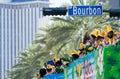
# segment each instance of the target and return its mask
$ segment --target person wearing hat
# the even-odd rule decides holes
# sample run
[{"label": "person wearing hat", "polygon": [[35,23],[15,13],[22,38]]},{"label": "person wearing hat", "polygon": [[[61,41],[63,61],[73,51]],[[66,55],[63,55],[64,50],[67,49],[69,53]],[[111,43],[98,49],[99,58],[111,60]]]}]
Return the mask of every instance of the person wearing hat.
[{"label": "person wearing hat", "polygon": [[105,40],[106,36],[105,32],[102,30],[100,30],[98,36],[98,41],[97,39],[98,43],[97,49],[101,49],[103,46],[107,46],[105,45],[107,44]]},{"label": "person wearing hat", "polygon": [[[93,49],[92,42],[88,33],[86,32],[84,36],[83,43],[84,44],[87,46],[85,47],[87,52],[89,52],[93,51]],[[81,48],[81,47],[80,46],[80,48]]]},{"label": "person wearing hat", "polygon": [[109,45],[115,44],[113,42],[114,38],[114,34],[115,35],[113,30],[111,26],[106,26],[107,40],[108,38]]},{"label": "person wearing hat", "polygon": [[45,63],[46,71],[47,69],[47,74],[51,74],[56,73],[55,65],[53,61],[51,60],[52,61],[48,61]]},{"label": "person wearing hat", "polygon": [[98,36],[99,42],[99,46],[103,46],[101,47],[108,45],[109,43],[108,44],[108,39],[106,39],[107,35],[103,30],[101,30]]},{"label": "person wearing hat", "polygon": [[102,30],[100,30],[98,34],[98,39],[101,43],[102,39],[104,39],[106,37],[105,32]]},{"label": "person wearing hat", "polygon": [[47,69],[47,65],[50,65],[55,66],[54,62],[51,60],[49,62],[48,60],[45,64],[44,62],[44,65]]},{"label": "person wearing hat", "polygon": [[58,73],[63,73],[64,72],[64,68],[62,66],[63,63],[62,62],[60,59],[61,58],[56,58],[56,56],[53,60],[55,64],[56,72],[56,73],[60,74]]},{"label": "person wearing hat", "polygon": [[99,43],[98,39],[99,41],[98,36],[100,31],[97,29],[95,29],[95,31],[94,29],[90,35],[93,42],[93,48],[96,49],[97,49],[97,48],[99,44]]},{"label": "person wearing hat", "polygon": [[79,49],[81,52],[82,53],[85,55],[87,54],[86,45],[82,43],[80,43]]},{"label": "person wearing hat", "polygon": [[47,67],[47,73],[50,74],[56,73],[56,70],[54,65],[52,65],[48,64]]},{"label": "person wearing hat", "polygon": [[79,54],[75,49],[72,53],[72,58],[71,56],[72,61],[73,61],[79,58]]},{"label": "person wearing hat", "polygon": [[94,29],[91,33],[90,35],[93,41],[96,41],[98,38],[99,30],[98,29]]},{"label": "person wearing hat", "polygon": [[63,73],[64,72],[64,68],[65,68],[69,65],[70,61],[70,59],[66,58],[56,58],[56,56],[53,60],[55,64],[57,74],[58,73]]}]

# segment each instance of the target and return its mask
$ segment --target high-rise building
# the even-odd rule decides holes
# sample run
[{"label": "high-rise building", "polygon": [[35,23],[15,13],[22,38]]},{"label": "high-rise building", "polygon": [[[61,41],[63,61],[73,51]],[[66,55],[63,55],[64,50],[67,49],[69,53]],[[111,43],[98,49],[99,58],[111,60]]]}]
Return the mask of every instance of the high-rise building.
[{"label": "high-rise building", "polygon": [[8,2],[6,3],[11,2],[23,2],[36,1],[44,1],[48,2],[50,0],[0,0],[0,2]]},{"label": "high-rise building", "polygon": [[11,0],[11,2],[23,2],[34,1],[50,1],[48,0]]},{"label": "high-rise building", "polygon": [[120,9],[120,0],[97,0],[100,1],[104,2],[109,1],[110,8],[113,9]]},{"label": "high-rise building", "polygon": [[16,59],[17,55],[18,57],[18,52],[29,46],[29,45],[35,38],[35,36],[34,36],[37,31],[39,25],[38,24],[39,18],[43,17],[42,16],[42,7],[47,7],[49,6],[49,2],[45,1],[32,1],[34,2],[14,3],[0,3],[0,79],[5,79],[6,75],[6,70],[10,70],[12,66],[16,64],[18,61]]},{"label": "high-rise building", "polygon": [[109,3],[112,9],[120,9],[120,0],[109,0]]}]

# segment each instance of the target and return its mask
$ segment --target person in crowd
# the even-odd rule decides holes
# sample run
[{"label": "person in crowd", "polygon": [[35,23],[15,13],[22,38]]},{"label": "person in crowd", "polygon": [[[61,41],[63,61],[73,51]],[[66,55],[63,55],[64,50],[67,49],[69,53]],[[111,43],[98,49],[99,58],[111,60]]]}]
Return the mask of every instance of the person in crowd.
[{"label": "person in crowd", "polygon": [[59,59],[63,62],[63,64],[64,68],[68,67],[69,63],[70,65],[71,59],[66,57],[63,57]]},{"label": "person in crowd", "polygon": [[99,30],[98,37],[97,38],[98,44],[97,49],[101,49],[103,46],[107,45],[107,41],[104,40],[106,39],[105,36],[106,36],[104,31],[103,30]]},{"label": "person in crowd", "polygon": [[99,44],[98,37],[99,31],[100,30],[96,29],[95,30],[94,29],[90,35],[92,42],[93,40],[93,45],[91,45],[95,48],[93,49],[97,49],[97,48]]},{"label": "person in crowd", "polygon": [[43,78],[47,73],[47,72],[45,68],[41,68],[39,71],[40,78]]},{"label": "person in crowd", "polygon": [[74,61],[79,58],[79,54],[78,53],[75,49],[72,53],[72,58],[71,56],[72,61]]},{"label": "person in crowd", "polygon": [[60,58],[56,58],[56,56],[53,60],[55,64],[56,69],[56,73],[59,73],[57,74],[62,73],[64,72],[64,70],[63,63]]},{"label": "person in crowd", "polygon": [[[83,41],[84,42],[80,43],[79,49],[73,51],[71,57],[69,58],[56,58],[56,57],[52,60],[46,62],[45,64],[45,68],[40,69],[39,73],[41,78],[47,75],[52,74],[62,74],[64,73],[64,69],[67,68],[70,63],[78,59],[79,58],[83,57],[89,52],[93,51],[95,49],[101,49],[102,51],[102,47],[104,47],[110,45],[120,45],[120,33],[116,31],[113,31],[112,27],[110,26],[106,26],[105,31],[96,29],[94,30],[90,33],[86,32],[84,36]],[[80,69],[79,66],[78,69]]]},{"label": "person in crowd", "polygon": [[106,39],[107,35],[106,35],[105,31],[101,30],[98,36],[100,40],[100,44],[103,48],[104,47],[108,45],[109,45],[108,39]]},{"label": "person in crowd", "polygon": [[47,74],[51,74],[56,73],[56,70],[54,62],[51,60],[52,61],[48,61],[45,63],[46,71],[47,69]]},{"label": "person in crowd", "polygon": [[93,42],[97,41],[98,36],[99,32],[99,30],[97,29],[95,29],[90,33],[91,39]]},{"label": "person in crowd", "polygon": [[87,52],[89,52],[93,51],[92,40],[91,40],[89,35],[88,32],[86,32],[83,39],[83,44],[87,45],[86,46],[85,48]]},{"label": "person in crowd", "polygon": [[79,49],[81,53],[83,53],[85,56],[87,54],[86,45],[82,43],[80,43]]},{"label": "person in crowd", "polygon": [[114,43],[116,45],[120,45],[120,33],[119,32],[115,32]]},{"label": "person in crowd", "polygon": [[114,44],[113,39],[114,41],[114,35],[115,35],[113,30],[111,26],[106,26],[106,31],[107,37],[109,44],[110,45]]}]

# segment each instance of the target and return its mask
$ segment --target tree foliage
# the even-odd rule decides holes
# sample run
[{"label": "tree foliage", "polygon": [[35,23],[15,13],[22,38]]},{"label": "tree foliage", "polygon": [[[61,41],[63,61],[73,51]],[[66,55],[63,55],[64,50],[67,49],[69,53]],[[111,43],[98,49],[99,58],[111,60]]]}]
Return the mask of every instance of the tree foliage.
[{"label": "tree foliage", "polygon": [[[40,33],[37,33],[36,35],[36,39],[28,49],[23,50],[20,54],[19,59],[19,63],[13,67],[9,74],[10,74],[8,79],[32,79],[37,77],[36,75],[39,70],[39,69],[43,67],[45,62],[49,60],[51,60],[55,57],[67,57],[71,55],[72,50],[79,48],[80,41],[81,43],[83,39],[82,39],[85,33],[88,32],[88,33],[92,31],[92,30],[96,28],[98,29],[102,29],[107,25],[111,25],[116,29],[118,29],[120,26],[119,27],[120,23],[119,21],[110,19],[109,15],[105,13],[104,12],[103,16],[98,16],[94,17],[92,16],[89,17],[85,16],[81,17],[71,16],[53,17],[52,19],[53,23],[52,24],[47,26],[43,28],[40,28]],[[72,5],[99,5],[98,1],[96,0],[71,0]],[[108,8],[107,3],[102,3],[104,9]]]}]

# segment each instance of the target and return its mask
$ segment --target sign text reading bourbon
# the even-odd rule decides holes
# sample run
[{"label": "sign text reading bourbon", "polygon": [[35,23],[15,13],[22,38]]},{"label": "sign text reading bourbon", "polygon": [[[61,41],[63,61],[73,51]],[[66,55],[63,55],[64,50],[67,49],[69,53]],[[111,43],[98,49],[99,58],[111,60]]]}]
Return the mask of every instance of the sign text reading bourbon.
[{"label": "sign text reading bourbon", "polygon": [[102,14],[102,6],[70,6],[68,9],[68,15],[71,16],[101,16]]}]

